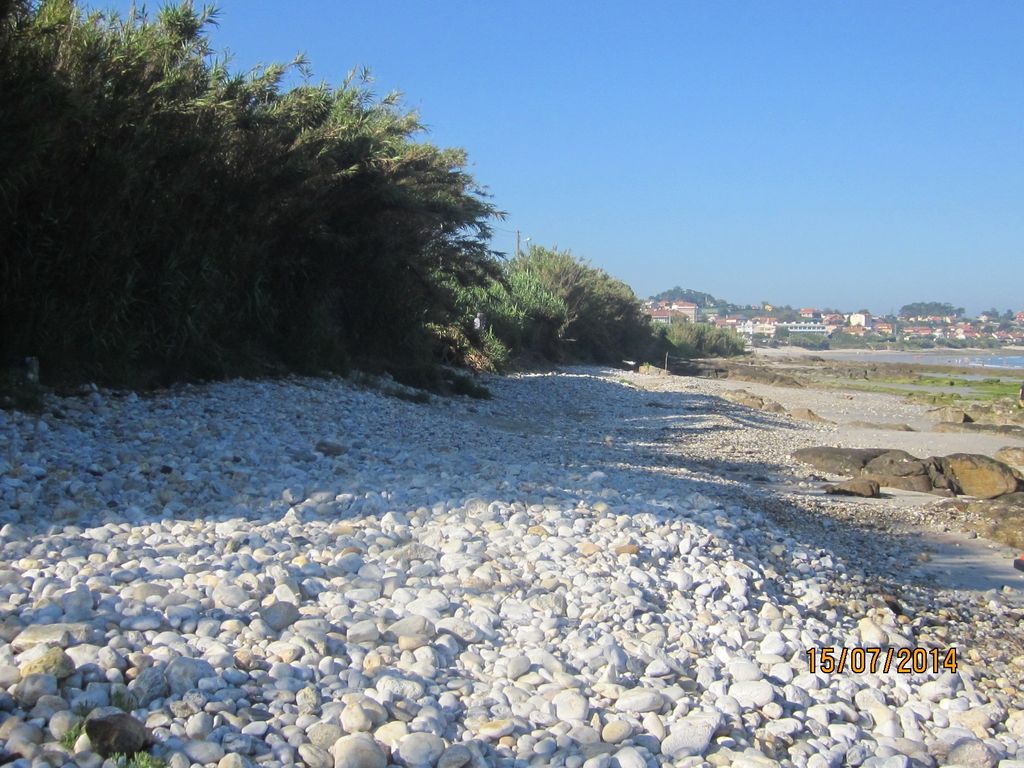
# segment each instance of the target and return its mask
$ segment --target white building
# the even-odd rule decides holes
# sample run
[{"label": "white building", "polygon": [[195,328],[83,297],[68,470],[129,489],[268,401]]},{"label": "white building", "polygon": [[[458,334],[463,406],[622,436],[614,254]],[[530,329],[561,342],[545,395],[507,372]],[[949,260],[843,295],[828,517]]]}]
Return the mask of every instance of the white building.
[{"label": "white building", "polygon": [[849,326],[859,326],[868,329],[871,327],[872,321],[872,317],[870,313],[863,312],[851,313],[849,319]]},{"label": "white building", "polygon": [[785,323],[780,323],[779,326],[787,329],[792,334],[816,334],[827,335],[829,331],[825,324],[818,322],[789,322]]}]

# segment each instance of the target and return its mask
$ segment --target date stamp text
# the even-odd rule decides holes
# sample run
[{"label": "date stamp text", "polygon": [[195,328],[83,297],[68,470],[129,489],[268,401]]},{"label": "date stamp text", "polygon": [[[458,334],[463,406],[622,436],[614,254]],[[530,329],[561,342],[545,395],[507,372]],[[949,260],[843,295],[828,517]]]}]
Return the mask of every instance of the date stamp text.
[{"label": "date stamp text", "polygon": [[843,672],[862,673],[887,673],[908,674],[937,673],[945,671],[956,673],[957,669],[957,649],[895,648],[868,647],[864,648],[808,648],[806,651],[810,673],[838,674]]}]

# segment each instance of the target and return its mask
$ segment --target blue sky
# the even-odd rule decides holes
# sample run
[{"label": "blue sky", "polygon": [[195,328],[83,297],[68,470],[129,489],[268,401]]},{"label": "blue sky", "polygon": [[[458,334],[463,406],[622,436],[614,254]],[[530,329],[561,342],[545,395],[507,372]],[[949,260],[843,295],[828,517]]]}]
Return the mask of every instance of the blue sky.
[{"label": "blue sky", "polygon": [[355,65],[372,69],[379,92],[400,89],[430,128],[430,141],[467,148],[474,174],[509,218],[496,224],[495,248],[513,251],[515,229],[538,244],[567,248],[627,282],[642,296],[679,284],[730,299],[883,311],[917,300],[944,300],[976,311],[990,307],[1024,309],[1024,6],[1021,2],[591,2],[586,3],[468,0],[384,0],[356,3],[316,0],[221,0],[220,26],[211,33],[217,49],[229,49],[238,70],[307,53],[316,78],[338,83]]}]

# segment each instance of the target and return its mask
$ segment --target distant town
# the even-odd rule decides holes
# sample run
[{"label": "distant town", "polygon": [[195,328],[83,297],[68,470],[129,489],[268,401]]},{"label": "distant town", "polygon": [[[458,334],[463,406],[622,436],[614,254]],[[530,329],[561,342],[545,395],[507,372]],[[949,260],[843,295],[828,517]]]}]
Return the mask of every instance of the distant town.
[{"label": "distant town", "polygon": [[753,345],[789,343],[810,348],[896,346],[912,348],[947,347],[992,347],[1024,345],[1024,311],[992,309],[975,317],[967,317],[962,308],[939,302],[919,302],[906,305],[896,314],[876,316],[866,310],[848,312],[810,307],[794,308],[765,302],[752,305],[735,305],[698,291],[676,288],[644,301],[645,311],[655,325],[682,322],[700,322],[735,331]]}]

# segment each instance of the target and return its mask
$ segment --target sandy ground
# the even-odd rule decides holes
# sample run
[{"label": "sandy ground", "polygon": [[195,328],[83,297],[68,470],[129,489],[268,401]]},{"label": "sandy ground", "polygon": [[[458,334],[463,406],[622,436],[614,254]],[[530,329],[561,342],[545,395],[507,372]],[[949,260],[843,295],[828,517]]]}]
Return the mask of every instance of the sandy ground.
[{"label": "sandy ground", "polygon": [[[960,529],[958,521],[942,509],[941,500],[931,494],[886,490],[884,499],[826,498],[821,489],[822,483],[805,481],[809,471],[786,457],[774,457],[776,470],[762,490],[799,506],[810,506],[854,525],[844,531],[860,546],[875,541],[882,556],[884,548],[877,535],[899,538],[898,552],[879,558],[882,564],[890,562],[896,580],[962,591],[980,597],[987,590],[1003,590],[1012,601],[1024,603],[1024,573],[1012,569],[1014,550]],[[936,421],[928,406],[912,403],[890,394],[792,388],[737,381],[667,377],[640,377],[639,386],[656,391],[700,391],[712,395],[739,388],[781,403],[786,409],[807,408],[835,424],[811,425],[780,416],[776,430],[747,425],[748,436],[731,436],[731,445],[722,445],[722,460],[734,452],[755,454],[769,443],[782,443],[789,451],[809,445],[901,449],[919,457],[938,456],[960,452],[993,455],[1000,447],[1024,444],[1008,436],[929,432]],[[914,428],[915,432],[849,427],[852,421],[906,424]],[[740,447],[743,442],[753,448]]]}]

